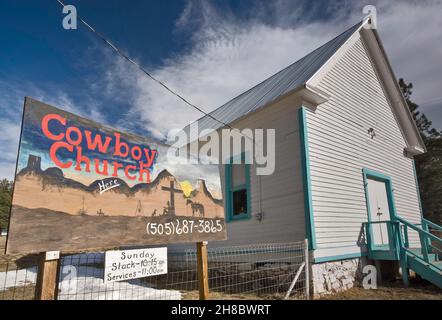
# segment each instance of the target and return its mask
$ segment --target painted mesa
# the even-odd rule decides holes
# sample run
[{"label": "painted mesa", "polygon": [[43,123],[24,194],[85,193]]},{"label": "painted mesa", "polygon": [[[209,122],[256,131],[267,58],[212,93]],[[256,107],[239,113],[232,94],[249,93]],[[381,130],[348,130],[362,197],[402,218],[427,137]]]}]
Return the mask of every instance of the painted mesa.
[{"label": "painted mesa", "polygon": [[166,160],[167,146],[154,140],[122,132],[26,97],[24,111],[7,246],[6,253],[26,253],[56,250],[67,252],[95,249],[102,249],[128,245],[144,245],[165,243],[224,240],[226,235],[223,203],[218,168],[212,165],[171,164]]}]

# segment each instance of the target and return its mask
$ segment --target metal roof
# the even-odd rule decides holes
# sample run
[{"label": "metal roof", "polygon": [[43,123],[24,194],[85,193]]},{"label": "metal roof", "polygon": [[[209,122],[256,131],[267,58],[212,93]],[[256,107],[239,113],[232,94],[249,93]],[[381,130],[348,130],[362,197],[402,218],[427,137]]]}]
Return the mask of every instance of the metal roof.
[{"label": "metal roof", "polygon": [[[228,124],[246,115],[251,113],[295,89],[302,87],[328,60],[350,37],[361,26],[362,21],[355,25],[322,46],[313,51],[294,63],[235,98],[210,113],[211,116],[224,123]],[[215,130],[225,126],[223,124],[206,115],[197,120],[200,133],[203,129],[211,129]],[[188,126],[183,130],[190,130]]]}]

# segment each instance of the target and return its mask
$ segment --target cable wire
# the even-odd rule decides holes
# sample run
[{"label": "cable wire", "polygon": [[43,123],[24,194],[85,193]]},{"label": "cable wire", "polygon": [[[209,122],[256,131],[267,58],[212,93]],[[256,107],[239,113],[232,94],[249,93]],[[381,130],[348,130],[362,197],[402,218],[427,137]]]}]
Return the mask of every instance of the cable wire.
[{"label": "cable wire", "polygon": [[[150,73],[138,63],[131,59],[128,55],[124,54],[121,50],[104,36],[93,27],[84,20],[77,14],[77,19],[88,29],[98,37],[115,52],[119,56],[135,66],[152,80],[157,83],[169,92],[174,95],[181,100],[186,104],[191,107],[202,113],[206,116],[231,129],[233,129],[230,125],[216,118],[209,113],[206,112],[199,107],[194,104],[190,102],[180,94],[176,92],[163,82],[158,79]],[[56,0],[64,9],[65,5],[62,0]]]},{"label": "cable wire", "polygon": [[[152,80],[157,83],[169,92],[184,102],[184,103],[200,112],[206,116],[227,127],[232,130],[235,129],[227,123],[226,123],[216,118],[209,113],[206,112],[199,107],[194,104],[190,102],[180,94],[176,92],[167,85],[158,79],[150,73],[138,63],[131,59],[128,55],[124,54],[121,50],[93,27],[79,16],[77,12],[77,19],[89,30],[104,42],[108,46],[119,56],[138,68],[141,71]],[[261,215],[262,213],[262,203],[261,176],[258,174],[259,194],[260,194],[259,199],[260,199],[259,204]],[[256,140],[244,134],[239,130],[239,133],[246,138],[252,141],[256,147]],[[65,5],[64,2],[61,0],[56,0],[64,9]]]}]

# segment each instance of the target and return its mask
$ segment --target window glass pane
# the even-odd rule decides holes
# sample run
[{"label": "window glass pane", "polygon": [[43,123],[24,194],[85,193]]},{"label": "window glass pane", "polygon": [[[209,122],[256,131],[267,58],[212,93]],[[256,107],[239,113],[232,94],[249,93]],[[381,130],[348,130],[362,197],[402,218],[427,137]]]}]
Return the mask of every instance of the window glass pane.
[{"label": "window glass pane", "polygon": [[242,186],[246,184],[246,169],[245,171],[246,165],[244,164],[236,164],[232,165],[232,177],[231,182],[232,180],[232,188],[239,187],[237,186]]},{"label": "window glass pane", "polygon": [[247,189],[244,189],[233,192],[233,215],[235,216],[240,214],[247,213]]}]

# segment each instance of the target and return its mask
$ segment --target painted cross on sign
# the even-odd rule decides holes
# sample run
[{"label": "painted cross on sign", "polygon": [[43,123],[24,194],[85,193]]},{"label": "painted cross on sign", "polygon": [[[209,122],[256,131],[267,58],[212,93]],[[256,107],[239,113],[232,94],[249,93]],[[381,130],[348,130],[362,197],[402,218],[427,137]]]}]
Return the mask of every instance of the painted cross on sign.
[{"label": "painted cross on sign", "polygon": [[168,215],[175,216],[175,193],[183,193],[183,191],[179,189],[176,189],[174,185],[175,183],[175,179],[170,179],[170,187],[162,187],[162,190],[165,191],[169,191],[170,193],[170,198],[169,203],[168,201],[169,206],[164,208],[164,213],[167,213]]}]

